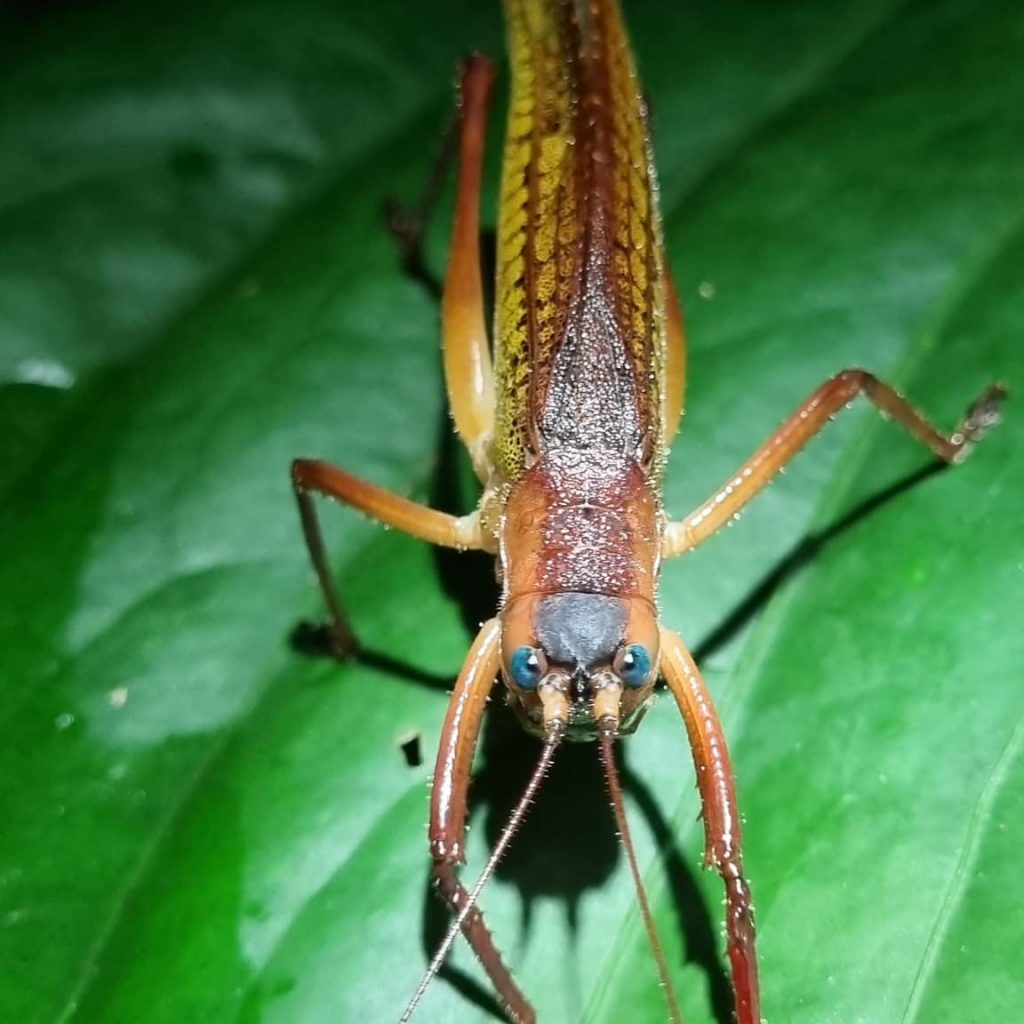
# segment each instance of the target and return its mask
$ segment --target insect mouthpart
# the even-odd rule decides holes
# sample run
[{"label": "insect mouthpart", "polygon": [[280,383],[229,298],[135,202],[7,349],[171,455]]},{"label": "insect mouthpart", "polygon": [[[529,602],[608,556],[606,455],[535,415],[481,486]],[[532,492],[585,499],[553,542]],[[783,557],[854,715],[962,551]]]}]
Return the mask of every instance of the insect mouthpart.
[{"label": "insect mouthpart", "polygon": [[509,702],[527,731],[543,739],[549,735],[553,721],[557,718],[567,740],[571,742],[590,742],[605,734],[620,735],[633,733],[654,700],[649,693],[635,694],[625,691],[621,683],[608,668],[589,673],[584,667],[570,671],[557,668],[546,675],[535,691],[510,695]]},{"label": "insect mouthpart", "polygon": [[589,681],[585,673],[582,669],[578,669],[573,675],[571,688],[573,705],[578,706],[586,703],[590,698],[590,688]]}]

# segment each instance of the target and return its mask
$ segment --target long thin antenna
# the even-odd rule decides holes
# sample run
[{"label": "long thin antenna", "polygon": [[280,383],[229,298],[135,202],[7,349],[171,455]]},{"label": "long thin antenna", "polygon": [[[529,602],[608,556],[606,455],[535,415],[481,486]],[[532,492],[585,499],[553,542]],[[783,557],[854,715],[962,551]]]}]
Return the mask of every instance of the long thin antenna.
[{"label": "long thin antenna", "polygon": [[602,728],[600,736],[600,753],[617,828],[624,847],[632,876],[641,913],[656,962],[661,986],[666,1000],[670,1021],[674,1024],[682,1024],[682,1018],[677,999],[670,979],[667,962],[659,939],[642,879],[628,826],[623,802],[621,786],[615,761],[613,748],[614,730]]},{"label": "long thin antenna", "polygon": [[497,865],[520,826],[553,759],[554,754],[563,736],[564,729],[555,727],[545,741],[540,756],[529,781],[494,847],[482,872],[456,916],[400,1019],[398,1024],[406,1024],[411,1018],[429,985],[445,961],[463,925],[476,905],[483,889],[492,876]]}]

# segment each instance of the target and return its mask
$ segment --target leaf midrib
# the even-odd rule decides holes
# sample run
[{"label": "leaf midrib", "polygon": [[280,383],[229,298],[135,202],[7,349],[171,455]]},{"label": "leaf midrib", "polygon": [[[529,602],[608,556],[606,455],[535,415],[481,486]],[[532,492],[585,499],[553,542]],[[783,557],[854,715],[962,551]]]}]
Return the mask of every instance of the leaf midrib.
[{"label": "leaf midrib", "polygon": [[1004,785],[1009,777],[1011,767],[1024,750],[1024,717],[1018,721],[990,773],[976,800],[961,842],[961,852],[947,882],[944,895],[932,925],[903,1013],[900,1018],[901,1024],[911,1024],[916,1021],[930,982],[934,976],[943,946],[955,915],[967,891],[971,870],[978,860],[984,840],[983,828],[991,819],[993,810]]}]

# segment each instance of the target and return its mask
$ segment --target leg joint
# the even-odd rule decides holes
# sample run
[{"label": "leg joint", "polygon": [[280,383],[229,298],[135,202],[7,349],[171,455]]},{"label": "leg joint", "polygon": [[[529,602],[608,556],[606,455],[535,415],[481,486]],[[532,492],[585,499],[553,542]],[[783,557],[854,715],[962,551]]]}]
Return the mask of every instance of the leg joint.
[{"label": "leg joint", "polygon": [[306,492],[307,487],[307,471],[312,461],[304,458],[297,458],[292,460],[290,467],[290,476],[293,487],[296,491]]}]

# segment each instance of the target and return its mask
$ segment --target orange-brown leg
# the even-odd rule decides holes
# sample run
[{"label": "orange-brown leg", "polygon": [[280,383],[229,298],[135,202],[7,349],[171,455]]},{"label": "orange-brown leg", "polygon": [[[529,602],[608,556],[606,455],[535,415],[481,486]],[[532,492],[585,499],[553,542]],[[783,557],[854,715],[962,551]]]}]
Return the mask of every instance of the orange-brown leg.
[{"label": "orange-brown leg", "polygon": [[477,513],[462,517],[455,517],[413,502],[360,479],[323,461],[298,459],[292,463],[291,477],[306,543],[330,615],[330,636],[334,653],[341,658],[353,656],[358,646],[333,582],[313,497],[317,494],[338,500],[393,528],[432,543],[461,550],[481,548],[483,544]]},{"label": "orange-brown leg", "polygon": [[959,463],[969,454],[973,446],[999,419],[1000,403],[1006,392],[998,385],[992,385],[971,406],[959,427],[949,437],[938,431],[895,390],[864,370],[850,369],[840,373],[818,388],[743,466],[711,497],[688,516],[667,526],[662,547],[663,557],[670,558],[694,549],[725,524],[762,490],[776,473],[785,466],[834,415],[860,395],[867,397],[883,413],[896,420],[947,463]]},{"label": "orange-brown leg", "polygon": [[671,444],[679,428],[684,406],[685,388],[686,353],[684,323],[677,291],[670,271],[666,265],[664,270],[666,302],[666,323],[667,347],[665,372],[666,376],[666,395],[664,411],[664,434],[666,447]]},{"label": "orange-brown leg", "polygon": [[[486,701],[500,667],[500,620],[494,617],[483,625],[467,656],[450,701],[439,746],[431,794],[429,837],[436,889],[454,913],[458,913],[469,895],[458,876],[458,867],[464,860],[465,824],[470,773]],[[485,970],[510,1018],[518,1024],[533,1024],[536,1015],[502,960],[478,907],[473,907],[462,926],[462,931]]]},{"label": "orange-brown leg", "polygon": [[715,708],[694,660],[678,635],[666,629],[661,629],[661,672],[683,716],[693,756],[702,803],[705,834],[705,865],[716,870],[724,882],[726,894],[726,935],[735,999],[736,1024],[760,1024],[760,997],[755,942],[755,924],[750,890],[743,873],[741,842],[741,826],[733,774],[725,738]]},{"label": "orange-brown leg", "polygon": [[485,322],[480,245],[479,208],[488,111],[494,76],[492,62],[480,55],[473,55],[464,63],[461,74],[459,115],[461,123],[460,162],[451,248],[443,296],[444,367],[451,409],[457,430],[469,452],[478,475],[485,481],[489,473],[486,446],[493,430],[495,400],[492,363]]}]

